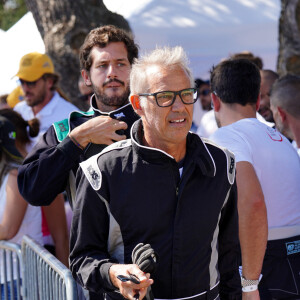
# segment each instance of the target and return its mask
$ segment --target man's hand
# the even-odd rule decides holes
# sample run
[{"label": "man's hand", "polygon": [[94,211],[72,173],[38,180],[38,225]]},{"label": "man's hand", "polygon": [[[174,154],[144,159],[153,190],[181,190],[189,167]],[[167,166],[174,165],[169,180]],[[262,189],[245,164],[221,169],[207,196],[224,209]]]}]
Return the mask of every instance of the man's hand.
[{"label": "man's hand", "polygon": [[84,149],[90,142],[96,144],[102,144],[109,145],[116,141],[127,139],[125,135],[120,135],[115,132],[118,130],[124,130],[128,127],[125,122],[110,118],[109,116],[99,116],[94,118],[93,118],[79,126],[73,129],[70,134]]},{"label": "man's hand", "polygon": [[242,295],[242,300],[260,300],[260,297],[259,292],[257,289],[256,291],[250,292],[243,292]]},{"label": "man's hand", "polygon": [[[109,272],[110,278],[114,286],[118,288],[120,292],[125,298],[133,300],[135,295],[139,294],[139,298],[140,300],[144,298],[146,294],[148,287],[153,284],[153,280],[150,278],[150,274],[146,274],[139,269],[137,265],[131,264],[127,265],[117,264],[111,266]],[[130,275],[135,275],[140,282],[140,284],[136,284],[130,281],[123,282],[116,277],[119,275],[123,275],[127,277]]]}]

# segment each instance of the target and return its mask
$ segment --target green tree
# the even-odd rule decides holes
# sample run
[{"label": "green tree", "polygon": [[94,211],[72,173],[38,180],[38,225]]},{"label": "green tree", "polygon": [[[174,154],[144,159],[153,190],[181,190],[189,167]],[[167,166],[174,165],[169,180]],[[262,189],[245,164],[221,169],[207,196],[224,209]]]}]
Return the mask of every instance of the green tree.
[{"label": "green tree", "polygon": [[22,17],[28,12],[25,2],[25,0],[0,0],[0,28],[6,31],[7,30],[12,26]]}]

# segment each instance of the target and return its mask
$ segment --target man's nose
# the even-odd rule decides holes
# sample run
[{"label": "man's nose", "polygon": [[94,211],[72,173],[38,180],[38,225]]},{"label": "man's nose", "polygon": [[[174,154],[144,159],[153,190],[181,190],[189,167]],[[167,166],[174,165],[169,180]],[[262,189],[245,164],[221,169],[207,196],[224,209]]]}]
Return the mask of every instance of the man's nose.
[{"label": "man's nose", "polygon": [[115,78],[117,77],[116,68],[113,64],[110,64],[108,68],[108,72],[107,77],[110,78]]},{"label": "man's nose", "polygon": [[30,90],[30,89],[26,83],[22,83],[24,84],[21,84],[21,87],[24,93],[25,95],[26,93],[26,92]]},{"label": "man's nose", "polygon": [[179,95],[176,95],[175,101],[174,102],[172,106],[172,110],[175,111],[181,111],[185,109],[185,105],[182,101]]}]

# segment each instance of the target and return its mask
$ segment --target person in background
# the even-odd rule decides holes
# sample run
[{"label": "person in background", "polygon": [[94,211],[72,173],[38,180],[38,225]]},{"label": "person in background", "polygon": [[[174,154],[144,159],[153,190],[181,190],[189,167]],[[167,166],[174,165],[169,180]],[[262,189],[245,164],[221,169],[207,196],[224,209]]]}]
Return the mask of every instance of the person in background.
[{"label": "person in background", "polygon": [[[37,136],[39,129],[39,121],[34,119],[27,122],[16,112],[9,109],[0,110],[0,240],[4,240],[20,244],[23,236],[26,234],[30,235],[35,241],[43,245],[41,226],[41,211],[39,207],[32,206],[23,199],[18,190],[17,181],[17,169],[21,163],[26,153],[26,144],[30,143],[27,130],[32,137]],[[5,299],[4,292],[4,273],[2,261],[2,253],[0,253],[0,267],[1,289],[0,293],[1,299]],[[17,268],[17,262],[15,257],[13,263],[15,298],[17,300],[16,283],[16,275],[21,272]],[[10,263],[7,256],[7,280],[10,281]],[[10,285],[8,285],[8,299],[10,299]]]},{"label": "person in background", "polygon": [[241,51],[243,52],[238,52],[230,55],[229,58],[230,59],[245,59],[249,60],[253,63],[261,70],[263,69],[263,61],[261,57],[255,55],[250,51]]},{"label": "person in background", "polygon": [[199,78],[195,79],[195,86],[198,90],[198,97],[199,101],[196,102],[194,106],[193,119],[193,120],[191,131],[195,133],[200,125],[202,118],[205,113],[211,109],[211,107],[210,102],[211,104],[210,95],[210,90],[209,81],[205,81]]},{"label": "person in background", "polygon": [[[33,147],[54,122],[67,117],[73,111],[78,108],[60,96],[58,89],[59,76],[56,73],[52,61],[48,55],[36,52],[32,52],[25,55],[21,58],[18,71],[16,75],[19,79],[24,95],[24,100],[15,106],[14,110],[20,113],[26,121],[35,117],[40,120],[40,130],[39,135],[35,138],[31,139],[31,144],[27,147],[27,152],[31,151]],[[49,206],[42,208],[43,212],[43,230],[45,246],[49,251],[55,246],[55,254],[58,259],[66,265],[68,265],[68,239],[67,224],[64,207],[64,196],[60,194],[54,197],[55,201]],[[30,181],[35,181],[32,177]],[[39,188],[44,185],[42,183]]]},{"label": "person in background", "polygon": [[277,129],[289,139],[293,140],[292,144],[296,149],[300,156],[300,77],[296,75],[288,74],[275,81],[272,87],[270,99],[271,103],[271,108]]},{"label": "person in background", "polygon": [[[143,299],[150,285],[155,299],[219,299],[239,299],[241,295],[238,267],[239,255],[234,156],[229,152],[200,139],[197,135],[190,132],[193,113],[193,105],[197,100],[197,92],[184,50],[180,47],[173,48],[159,48],[133,63],[130,79],[130,102],[141,118],[133,124],[130,139],[112,144],[100,153],[81,163],[77,173],[77,188],[70,242],[70,268],[75,279],[87,289],[97,292],[106,292],[106,299],[135,299]],[[159,263],[154,274],[145,273],[132,261],[132,250],[141,242],[150,245],[158,255]],[[140,282],[125,281],[118,280],[131,275]]]},{"label": "person in background", "polygon": [[20,61],[19,69],[16,75],[19,79],[24,95],[24,100],[17,104],[14,108],[15,111],[19,112],[26,121],[35,117],[40,120],[40,134],[34,139],[32,139],[32,143],[29,148],[28,152],[32,149],[33,145],[37,143],[38,140],[54,122],[62,119],[68,116],[72,111],[77,110],[77,107],[61,97],[57,90],[57,86],[59,81],[59,77],[55,72],[52,61],[48,55],[36,52],[32,52],[23,56]]},{"label": "person in background", "polygon": [[24,100],[24,93],[22,89],[21,85],[18,85],[7,97],[7,103],[10,108],[14,108],[18,103]]},{"label": "person in background", "polygon": [[9,107],[9,106],[7,102],[8,95],[6,94],[2,95],[0,97],[0,109],[10,108]]},{"label": "person in background", "polygon": [[279,78],[279,75],[275,72],[271,70],[260,70],[261,79],[260,96],[260,104],[258,112],[266,121],[275,123],[274,122],[273,115],[271,110],[270,107],[270,94],[273,83]]},{"label": "person in background", "polygon": [[241,59],[224,61],[213,68],[211,75],[212,101],[217,122],[220,128],[210,137],[216,143],[231,150],[236,156],[239,220],[240,239],[242,256],[242,285],[245,298],[270,300],[275,299],[299,299],[300,283],[300,254],[299,250],[300,230],[300,159],[289,141],[274,128],[268,126],[257,119],[256,114],[260,100],[260,71],[250,60]]},{"label": "person in background", "polygon": [[93,88],[90,86],[88,86],[86,85],[82,76],[80,76],[78,80],[78,86],[80,93],[79,97],[80,101],[84,107],[85,110],[89,109],[90,105],[90,101],[92,96],[94,93]]}]

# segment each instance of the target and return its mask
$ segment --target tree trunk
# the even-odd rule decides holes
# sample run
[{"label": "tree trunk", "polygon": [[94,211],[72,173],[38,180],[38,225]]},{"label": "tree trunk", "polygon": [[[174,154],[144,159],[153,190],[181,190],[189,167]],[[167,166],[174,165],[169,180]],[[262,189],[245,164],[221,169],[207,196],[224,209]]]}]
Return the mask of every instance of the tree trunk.
[{"label": "tree trunk", "polygon": [[277,71],[280,76],[290,73],[300,75],[300,0],[281,0],[281,14],[279,22],[279,54],[277,64]]},{"label": "tree trunk", "polygon": [[79,90],[77,84],[80,75],[79,56],[79,49],[83,42],[85,37],[91,29],[104,25],[111,24],[131,32],[128,22],[121,16],[111,12],[107,9],[102,0],[26,0],[26,4],[28,8],[33,14],[34,18],[45,44],[46,52],[52,59],[55,67],[56,72],[60,75],[59,88],[66,94],[67,98],[80,108],[84,108],[78,99]]}]

